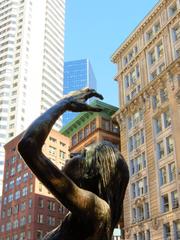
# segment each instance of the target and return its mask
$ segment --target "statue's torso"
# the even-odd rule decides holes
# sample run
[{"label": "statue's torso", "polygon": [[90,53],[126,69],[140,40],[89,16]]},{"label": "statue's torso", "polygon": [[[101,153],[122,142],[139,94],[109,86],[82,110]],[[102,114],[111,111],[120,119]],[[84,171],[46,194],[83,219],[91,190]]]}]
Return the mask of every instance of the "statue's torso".
[{"label": "statue's torso", "polygon": [[108,211],[104,211],[104,215],[103,213],[100,217],[100,219],[96,218],[93,219],[93,222],[92,220],[82,216],[75,216],[70,213],[66,217],[61,225],[47,235],[46,236],[43,240],[110,240],[110,212]]}]

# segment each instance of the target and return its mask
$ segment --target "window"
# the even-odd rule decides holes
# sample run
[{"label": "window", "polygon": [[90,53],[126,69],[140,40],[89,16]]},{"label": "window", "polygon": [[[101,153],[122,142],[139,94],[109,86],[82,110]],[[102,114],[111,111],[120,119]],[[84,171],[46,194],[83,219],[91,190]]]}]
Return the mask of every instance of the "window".
[{"label": "window", "polygon": [[180,238],[180,220],[175,221],[173,222],[174,234],[174,238],[175,240],[179,240]]},{"label": "window", "polygon": [[14,229],[18,228],[19,224],[19,223],[18,219],[15,219],[13,223],[13,229]]},{"label": "window", "polygon": [[87,137],[89,135],[90,131],[89,126],[86,126],[84,129],[84,137]]},{"label": "window", "polygon": [[76,143],[77,145],[77,135],[73,135],[75,136],[72,136],[72,145],[73,147]]},{"label": "window", "polygon": [[161,202],[162,206],[161,204],[162,210],[162,212],[166,212],[169,211],[169,203],[168,194],[164,194],[166,195],[161,196]]},{"label": "window", "polygon": [[57,154],[56,153],[56,148],[52,146],[49,146],[49,153],[53,155]]},{"label": "window", "polygon": [[23,182],[26,182],[28,179],[28,173],[24,173],[23,178]]},{"label": "window", "polygon": [[163,45],[161,41],[157,46],[157,54],[158,58],[161,58],[163,55]]},{"label": "window", "polygon": [[55,206],[56,206],[55,202],[49,201],[48,202],[48,209],[51,211],[55,211]]},{"label": "window", "polygon": [[107,131],[111,130],[110,129],[110,121],[105,119],[102,119],[102,128]]},{"label": "window", "polygon": [[81,129],[78,133],[78,141],[81,141],[83,138],[83,131]]},{"label": "window", "polygon": [[156,33],[159,32],[160,28],[160,23],[158,20],[153,26],[146,34],[146,40],[149,41],[153,38]]},{"label": "window", "polygon": [[172,136],[168,136],[166,139],[167,155],[168,154],[169,154],[173,152],[173,141]]},{"label": "window", "polygon": [[153,35],[153,29],[151,29],[146,33],[147,39],[148,41],[152,39]]},{"label": "window", "polygon": [[65,159],[65,152],[61,150],[59,151],[59,155],[61,159]]},{"label": "window", "polygon": [[130,153],[133,149],[133,138],[131,137],[130,136],[128,144],[129,146],[129,151]]},{"label": "window", "polygon": [[178,196],[177,190],[176,190],[172,192],[171,193],[171,197],[172,205],[172,209],[178,208],[179,207]]},{"label": "window", "polygon": [[171,163],[168,165],[169,175],[169,180],[170,182],[174,180],[175,180],[176,176],[176,172],[175,163],[173,163],[175,162]]},{"label": "window", "polygon": [[26,208],[26,202],[24,202],[20,204],[20,211],[24,211]]},{"label": "window", "polygon": [[16,181],[16,185],[19,185],[21,182],[21,176],[19,177],[17,177]]},{"label": "window", "polygon": [[119,133],[119,128],[117,124],[113,123],[112,128],[113,133]]},{"label": "window", "polygon": [[39,223],[43,224],[43,218],[44,218],[43,214],[38,214],[37,217],[37,223]]},{"label": "window", "polygon": [[166,128],[170,126],[171,125],[171,121],[170,112],[169,110],[163,113],[164,117],[163,115],[164,119],[164,127]]},{"label": "window", "polygon": [[158,160],[164,157],[165,155],[164,149],[164,145],[163,141],[159,141],[161,142],[157,143],[157,158]]},{"label": "window", "polygon": [[96,120],[92,121],[90,125],[91,127],[91,132],[93,132],[96,128],[96,121],[94,121]]},{"label": "window", "polygon": [[152,97],[152,104],[153,110],[156,110],[160,103],[159,95],[155,95],[153,96]]},{"label": "window", "polygon": [[162,89],[160,91],[160,98],[162,103],[166,102],[168,99],[168,93],[166,88]]},{"label": "window", "polygon": [[11,181],[10,181],[9,185],[9,189],[13,189],[14,187],[14,180],[13,180]]},{"label": "window", "polygon": [[173,39],[175,42],[179,40],[180,38],[180,25],[179,24],[172,29]]},{"label": "window", "polygon": [[33,202],[32,199],[29,199],[29,208],[33,208],[32,207]]},{"label": "window", "polygon": [[57,141],[55,138],[51,137],[49,137],[49,140],[54,143],[58,142]]},{"label": "window", "polygon": [[25,186],[22,190],[22,196],[26,196],[28,193],[28,188],[26,187]]},{"label": "window", "polygon": [[17,172],[20,172],[22,169],[22,164],[20,162],[17,166]]},{"label": "window", "polygon": [[49,216],[48,217],[48,225],[53,226],[55,226],[55,217]]},{"label": "window", "polygon": [[20,226],[24,226],[26,223],[26,217],[24,216],[20,218]]},{"label": "window", "polygon": [[14,176],[15,174],[15,169],[16,168],[12,167],[10,172],[10,176]]},{"label": "window", "polygon": [[9,203],[13,201],[13,194],[10,194],[8,197],[8,201]]},{"label": "window", "polygon": [[43,208],[44,206],[44,200],[41,198],[38,199],[38,204],[39,208]]},{"label": "window", "polygon": [[166,167],[164,167],[159,170],[160,177],[159,175],[160,179],[160,186],[161,186],[167,183],[167,176]]},{"label": "window", "polygon": [[154,119],[155,126],[155,130],[156,134],[159,134],[162,130],[162,126],[161,115],[157,117]]},{"label": "window", "polygon": [[168,11],[169,15],[169,17],[175,16],[173,15],[175,14],[177,10],[177,6],[175,2],[169,7]]},{"label": "window", "polygon": [[168,240],[172,237],[171,236],[170,224],[168,223],[164,224],[163,225],[164,239],[164,240]]},{"label": "window", "polygon": [[42,230],[37,230],[36,235],[36,239],[38,240],[42,239],[43,235],[43,234]]},{"label": "window", "polygon": [[150,64],[153,65],[156,61],[156,57],[155,50],[154,50],[150,52],[149,55]]}]

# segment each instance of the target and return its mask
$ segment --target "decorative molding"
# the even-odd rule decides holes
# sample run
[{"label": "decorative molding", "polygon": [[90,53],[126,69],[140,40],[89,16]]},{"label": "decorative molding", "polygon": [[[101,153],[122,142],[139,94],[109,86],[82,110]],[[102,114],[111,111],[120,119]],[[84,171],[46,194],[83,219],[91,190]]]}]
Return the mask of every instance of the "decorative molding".
[{"label": "decorative molding", "polygon": [[125,228],[125,235],[126,239],[129,239],[131,235],[131,228],[127,228],[126,230]]},{"label": "decorative molding", "polygon": [[175,94],[176,103],[179,105],[180,105],[180,89],[178,89],[178,90]]},{"label": "decorative molding", "polygon": [[[133,63],[138,61],[137,60],[143,52],[151,47],[156,40],[163,36],[164,36],[164,32],[167,32],[167,29],[169,29],[169,25],[173,25],[176,20],[179,19],[180,15],[180,11],[178,11],[177,14],[168,21],[165,26],[162,26],[161,30],[155,35],[154,36],[148,43],[144,45],[144,46],[132,60],[126,65],[118,75],[121,73],[123,73],[131,67]],[[134,33],[136,36],[131,40],[126,40],[125,44],[120,46],[118,50],[112,55],[112,57],[111,61],[117,64],[119,60],[121,57],[122,52],[127,48],[125,47],[129,47],[131,43],[135,38],[137,36],[141,34],[144,34],[144,31],[139,31]],[[144,29],[144,26],[143,27]]]},{"label": "decorative molding", "polygon": [[152,219],[152,227],[154,230],[158,230],[158,229],[160,225],[160,221],[156,218],[158,217],[156,217]]}]

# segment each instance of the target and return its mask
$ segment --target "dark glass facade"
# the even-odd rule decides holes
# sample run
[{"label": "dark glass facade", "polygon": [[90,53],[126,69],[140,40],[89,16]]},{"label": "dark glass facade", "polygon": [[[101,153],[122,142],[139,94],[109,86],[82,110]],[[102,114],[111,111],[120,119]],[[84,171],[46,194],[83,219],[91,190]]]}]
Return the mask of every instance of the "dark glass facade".
[{"label": "dark glass facade", "polygon": [[[64,63],[64,95],[69,93],[69,92],[81,89],[85,87],[96,89],[96,79],[91,65],[89,60],[87,59],[83,59],[81,60],[69,61]],[[78,113],[66,112],[63,116],[63,126],[64,126],[69,122],[76,117]]]}]

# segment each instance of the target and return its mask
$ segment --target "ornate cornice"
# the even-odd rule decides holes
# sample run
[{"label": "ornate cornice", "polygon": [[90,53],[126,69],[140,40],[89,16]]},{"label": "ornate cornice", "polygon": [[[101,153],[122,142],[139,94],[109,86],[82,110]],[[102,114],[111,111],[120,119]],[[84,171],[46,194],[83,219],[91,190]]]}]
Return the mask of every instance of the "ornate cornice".
[{"label": "ornate cornice", "polygon": [[[133,65],[137,63],[138,60],[141,56],[147,49],[151,48],[152,45],[163,36],[166,31],[168,30],[170,24],[171,26],[178,18],[179,20],[180,14],[180,9],[179,12],[172,18],[168,21],[166,25],[162,27],[160,31],[145,45],[141,51],[139,51],[137,55],[119,72],[118,72],[114,78],[116,80],[117,80],[119,76],[123,74],[133,67]],[[119,56],[118,60],[120,58],[120,54]],[[115,63],[119,62],[117,61],[118,62],[113,62]]]},{"label": "ornate cornice", "polygon": [[164,6],[168,4],[171,0],[163,0],[159,2],[143,20],[135,29],[130,35],[120,46],[114,53],[111,58],[111,60],[113,63],[117,63],[119,58],[120,58],[122,53],[133,41],[136,37],[143,33],[145,28],[146,28],[147,24],[149,24],[159,13]]}]

